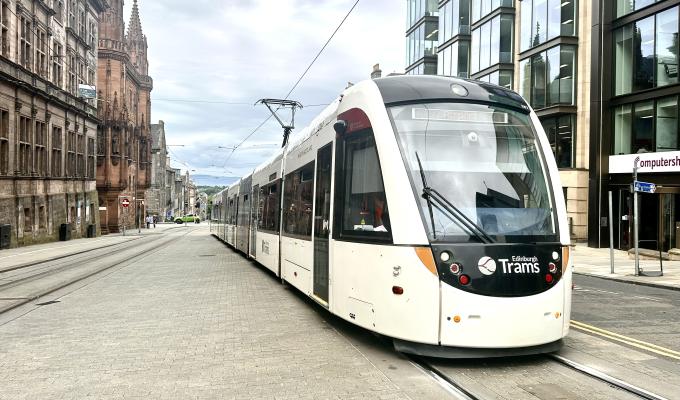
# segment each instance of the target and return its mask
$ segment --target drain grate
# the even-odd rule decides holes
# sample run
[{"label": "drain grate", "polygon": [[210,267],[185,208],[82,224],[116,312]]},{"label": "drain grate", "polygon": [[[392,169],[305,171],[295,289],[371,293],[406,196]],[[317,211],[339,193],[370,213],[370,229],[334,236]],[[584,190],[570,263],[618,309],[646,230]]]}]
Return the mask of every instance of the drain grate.
[{"label": "drain grate", "polygon": [[213,254],[202,254],[204,255],[199,255],[199,257],[214,257],[217,255]]},{"label": "drain grate", "polygon": [[51,300],[53,301],[49,301],[41,303],[37,303],[38,306],[42,306],[49,305],[61,302],[57,300]]}]

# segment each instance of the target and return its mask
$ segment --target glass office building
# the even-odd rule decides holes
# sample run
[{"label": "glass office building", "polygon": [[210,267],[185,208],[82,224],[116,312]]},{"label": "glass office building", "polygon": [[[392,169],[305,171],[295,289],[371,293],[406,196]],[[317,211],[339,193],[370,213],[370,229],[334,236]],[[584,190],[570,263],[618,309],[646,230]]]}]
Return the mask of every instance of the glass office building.
[{"label": "glass office building", "polygon": [[[588,164],[587,141],[589,132],[588,115],[589,84],[578,85],[580,81],[588,81],[590,75],[586,72],[579,76],[579,59],[589,61],[589,9],[579,20],[579,7],[592,7],[588,1],[578,5],[575,0],[445,0],[430,2],[408,0],[409,8],[407,28],[407,74],[434,74],[475,79],[506,87],[522,94],[537,112],[547,134],[558,164],[568,205],[572,239],[583,240],[587,239]],[[427,32],[438,32],[438,41],[433,45],[427,41],[435,37]],[[437,4],[437,13],[433,9],[433,3]],[[579,36],[579,29],[587,32]]]},{"label": "glass office building", "polygon": [[433,75],[437,73],[437,51],[439,40],[439,21],[438,17],[439,11],[437,0],[407,0],[407,21],[406,44],[406,74],[421,74]]},{"label": "glass office building", "polygon": [[601,53],[601,63],[592,72],[592,88],[596,92],[591,103],[590,162],[595,168],[590,169],[589,221],[588,242],[593,246],[608,246],[608,194],[612,192],[614,243],[615,248],[626,249],[632,248],[632,227],[633,203],[630,188],[634,166],[638,166],[639,180],[655,183],[657,187],[655,194],[641,194],[639,200],[640,230],[640,247],[667,251],[673,248],[680,248],[680,123],[678,102],[680,94],[678,67],[680,20],[680,0],[657,1],[649,0],[601,0],[594,5],[599,19],[593,23],[593,47]]}]

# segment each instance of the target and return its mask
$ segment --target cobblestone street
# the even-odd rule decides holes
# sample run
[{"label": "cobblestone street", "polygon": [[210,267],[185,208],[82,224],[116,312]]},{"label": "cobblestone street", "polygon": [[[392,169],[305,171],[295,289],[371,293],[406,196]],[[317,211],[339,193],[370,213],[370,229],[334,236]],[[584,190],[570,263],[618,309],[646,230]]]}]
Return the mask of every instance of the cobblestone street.
[{"label": "cobblestone street", "polygon": [[[182,238],[178,232],[167,233],[179,236],[176,241],[143,259],[107,274],[75,291],[46,298],[60,302],[42,306],[26,306],[11,318],[0,319],[0,382],[0,399],[91,398],[158,398],[295,399],[299,398],[386,399],[410,397],[323,319],[329,316],[283,286],[274,278],[209,236],[205,226]],[[437,393],[441,391],[410,364],[401,360],[413,375]]]}]

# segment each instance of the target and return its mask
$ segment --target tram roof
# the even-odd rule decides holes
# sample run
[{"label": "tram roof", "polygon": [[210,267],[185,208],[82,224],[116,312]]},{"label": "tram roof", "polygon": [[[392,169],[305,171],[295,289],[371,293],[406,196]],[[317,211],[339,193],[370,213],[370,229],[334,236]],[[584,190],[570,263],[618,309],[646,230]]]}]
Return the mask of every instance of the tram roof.
[{"label": "tram roof", "polygon": [[[404,75],[381,78],[374,80],[380,91],[386,105],[401,103],[431,101],[449,101],[494,103],[520,109],[528,113],[530,109],[525,100],[517,93],[500,86],[484,82],[458,78],[426,75]],[[464,87],[467,91],[467,95],[462,96],[455,93],[452,89],[454,84]]]}]

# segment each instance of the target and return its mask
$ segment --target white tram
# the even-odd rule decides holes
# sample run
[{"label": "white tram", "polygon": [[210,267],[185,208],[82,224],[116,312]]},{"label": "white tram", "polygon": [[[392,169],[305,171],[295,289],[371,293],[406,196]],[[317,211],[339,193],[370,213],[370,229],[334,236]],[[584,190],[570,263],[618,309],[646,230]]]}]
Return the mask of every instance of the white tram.
[{"label": "white tram", "polygon": [[572,274],[569,259],[569,237],[565,206],[556,165],[547,138],[536,115],[518,94],[497,86],[479,82],[432,76],[398,76],[363,82],[353,86],[268,161],[222,192],[214,231],[221,239],[345,320],[394,339],[396,349],[410,353],[448,357],[475,357],[548,352],[558,349],[569,328]]}]

